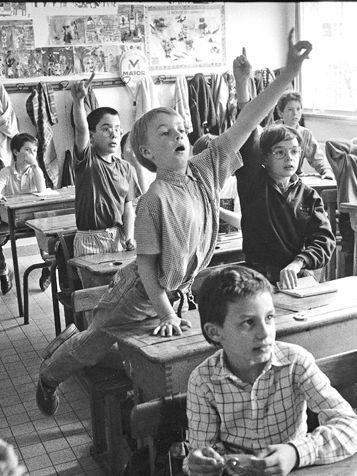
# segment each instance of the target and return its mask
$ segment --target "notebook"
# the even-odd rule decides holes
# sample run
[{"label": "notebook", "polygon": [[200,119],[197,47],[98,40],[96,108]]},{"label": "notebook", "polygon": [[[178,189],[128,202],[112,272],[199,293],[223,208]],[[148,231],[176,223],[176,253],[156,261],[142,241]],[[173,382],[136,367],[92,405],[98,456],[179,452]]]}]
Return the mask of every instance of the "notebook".
[{"label": "notebook", "polygon": [[322,283],[318,283],[312,275],[307,277],[299,278],[297,287],[293,289],[282,289],[278,282],[277,285],[280,291],[286,294],[291,295],[297,297],[306,297],[335,292],[338,290],[336,284],[332,281]]}]

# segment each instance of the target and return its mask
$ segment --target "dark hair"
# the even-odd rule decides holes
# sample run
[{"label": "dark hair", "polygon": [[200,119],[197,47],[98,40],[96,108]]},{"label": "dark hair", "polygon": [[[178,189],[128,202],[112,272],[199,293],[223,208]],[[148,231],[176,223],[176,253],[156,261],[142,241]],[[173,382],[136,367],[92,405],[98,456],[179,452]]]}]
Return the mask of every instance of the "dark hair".
[{"label": "dark hair", "polygon": [[12,153],[14,150],[18,151],[21,149],[24,144],[24,143],[29,142],[38,145],[38,139],[30,134],[28,133],[20,133],[18,134],[17,134],[11,139],[10,146]]},{"label": "dark hair", "polygon": [[125,146],[130,134],[130,131],[129,131],[122,135],[120,143],[121,154],[123,155],[124,154],[124,150]]},{"label": "dark hair", "polygon": [[264,156],[271,152],[272,147],[279,142],[294,139],[296,138],[300,146],[302,142],[302,138],[299,132],[295,129],[290,127],[283,124],[274,124],[265,128],[264,128],[262,133],[260,137],[260,147],[262,151]]},{"label": "dark hair", "polygon": [[152,172],[156,172],[157,168],[155,164],[151,161],[142,156],[140,150],[140,146],[144,144],[147,138],[147,131],[150,124],[153,119],[159,114],[165,114],[179,116],[179,114],[173,109],[169,107],[161,107],[152,109],[144,114],[138,119],[134,123],[130,136],[131,146],[137,159],[139,163],[147,169]]},{"label": "dark hair", "polygon": [[93,133],[96,129],[97,124],[99,123],[103,116],[107,114],[120,117],[118,112],[117,110],[110,107],[100,107],[90,112],[87,117],[87,121],[89,129]]},{"label": "dark hair", "polygon": [[200,153],[207,148],[212,140],[219,136],[208,133],[204,135],[197,139],[193,146],[192,153],[193,151],[193,155],[196,155]]},{"label": "dark hair", "polygon": [[236,265],[228,265],[212,272],[208,276],[203,282],[199,290],[198,305],[202,332],[206,340],[210,343],[217,345],[205,332],[204,325],[208,322],[216,324],[223,328],[228,308],[228,304],[249,297],[265,292],[272,293],[272,287],[268,280],[261,274],[254,270],[244,266]]},{"label": "dark hair", "polygon": [[283,112],[288,102],[293,101],[298,101],[302,108],[302,98],[300,92],[291,91],[285,93],[280,97],[278,101],[277,106],[278,111]]}]

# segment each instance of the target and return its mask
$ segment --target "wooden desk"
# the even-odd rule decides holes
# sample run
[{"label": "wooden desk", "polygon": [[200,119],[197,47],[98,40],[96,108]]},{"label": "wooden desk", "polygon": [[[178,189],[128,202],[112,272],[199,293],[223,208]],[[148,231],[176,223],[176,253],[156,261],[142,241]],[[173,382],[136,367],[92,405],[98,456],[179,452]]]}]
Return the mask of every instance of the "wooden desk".
[{"label": "wooden desk", "polygon": [[353,275],[357,275],[357,203],[351,203],[343,202],[341,203],[340,204],[340,211],[345,213],[349,213],[350,217],[351,228],[353,229],[354,233],[354,239],[353,262]]},{"label": "wooden desk", "polygon": [[[128,373],[132,379],[138,402],[149,400],[163,396],[186,391],[187,381],[192,370],[207,357],[217,350],[206,342],[201,332],[198,311],[190,311],[185,315],[191,320],[192,328],[184,331],[182,335],[166,338],[150,335],[150,332],[156,324],[153,320],[142,323],[134,329],[121,330],[118,341],[121,357],[125,360]],[[357,322],[357,277],[353,276],[336,280],[338,292],[331,294],[320,295],[318,300],[314,298],[296,298],[279,293],[274,296],[277,314],[276,321],[277,339],[298,344],[308,349],[317,358],[356,348]],[[305,310],[307,317],[306,321],[296,321],[293,316],[300,310]]]},{"label": "wooden desk", "polygon": [[56,190],[56,193],[46,196],[39,196],[32,194],[25,194],[7,197],[7,201],[0,204],[0,215],[1,221],[8,223],[11,243],[11,247],[15,280],[19,314],[20,317],[23,316],[23,310],[21,286],[16,245],[16,231],[24,227],[26,220],[34,218],[34,213],[39,211],[54,210],[66,208],[73,208],[75,199],[75,191],[73,186]]},{"label": "wooden desk", "polygon": [[97,286],[108,284],[111,280],[113,275],[117,272],[120,267],[125,265],[134,260],[136,256],[136,249],[131,251],[122,251],[109,253],[88,255],[80,257],[73,258],[69,260],[69,263],[76,268],[81,269],[85,269],[92,274]]},{"label": "wooden desk", "polygon": [[346,459],[332,464],[316,466],[312,466],[299,469],[295,470],[290,473],[293,476],[357,476],[357,453],[355,455],[351,457]]},{"label": "wooden desk", "polygon": [[39,247],[42,250],[49,254],[54,254],[54,245],[59,232],[76,232],[77,229],[76,224],[75,214],[69,214],[26,220],[26,225],[35,231]]},{"label": "wooden desk", "polygon": [[[101,254],[89,255],[70,259],[69,263],[73,266],[80,269],[85,269],[93,275],[94,286],[98,286],[108,284],[120,266],[124,265],[136,258],[136,250],[133,251],[125,251]],[[232,233],[219,235],[214,254],[209,266],[224,263],[235,262],[243,260],[242,245],[242,235],[240,231],[237,233]]]},{"label": "wooden desk", "polygon": [[323,179],[317,174],[309,174],[303,175],[305,174],[301,175],[300,176],[300,177],[303,183],[315,189],[320,195],[323,190],[336,190],[337,188],[337,184],[336,180]]}]

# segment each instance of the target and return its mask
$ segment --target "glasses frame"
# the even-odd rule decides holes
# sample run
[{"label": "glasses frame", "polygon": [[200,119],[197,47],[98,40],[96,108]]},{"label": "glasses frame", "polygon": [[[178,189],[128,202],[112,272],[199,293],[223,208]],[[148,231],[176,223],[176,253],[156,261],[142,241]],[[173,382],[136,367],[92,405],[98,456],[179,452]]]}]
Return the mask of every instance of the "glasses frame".
[{"label": "glasses frame", "polygon": [[[274,159],[278,160],[282,160],[286,158],[287,157],[292,155],[294,158],[300,158],[302,150],[302,148],[300,147],[289,148],[289,149],[281,147],[280,149],[272,150],[271,149],[270,153]],[[281,151],[284,151],[284,155],[283,155],[280,157],[277,156],[277,153]],[[291,153],[296,151],[296,157],[295,157],[295,153]]]}]

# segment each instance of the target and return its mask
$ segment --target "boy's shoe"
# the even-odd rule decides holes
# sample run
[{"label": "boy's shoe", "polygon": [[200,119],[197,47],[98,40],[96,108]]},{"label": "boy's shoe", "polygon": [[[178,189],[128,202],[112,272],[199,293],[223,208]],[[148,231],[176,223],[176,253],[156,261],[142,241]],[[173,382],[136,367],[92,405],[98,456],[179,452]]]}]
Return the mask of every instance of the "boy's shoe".
[{"label": "boy's shoe", "polygon": [[12,286],[12,272],[10,271],[7,272],[9,273],[0,276],[0,281],[2,294],[4,295],[8,293],[11,290]]},{"label": "boy's shoe", "polygon": [[71,324],[61,333],[51,342],[48,345],[44,350],[41,355],[42,358],[45,359],[49,358],[55,351],[59,347],[66,341],[74,335],[80,332],[76,327],[74,324]]},{"label": "boy's shoe", "polygon": [[45,382],[39,376],[36,393],[36,400],[38,407],[42,413],[46,415],[51,416],[55,414],[58,408],[59,404],[59,399],[56,388],[51,387],[45,384]]},{"label": "boy's shoe", "polygon": [[46,267],[42,269],[42,271],[41,276],[39,280],[39,285],[41,290],[44,291],[48,288],[51,282],[51,279],[50,272],[49,268]]}]

